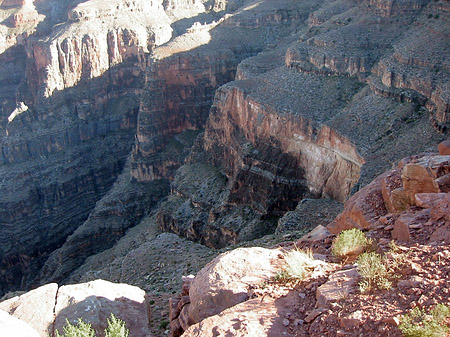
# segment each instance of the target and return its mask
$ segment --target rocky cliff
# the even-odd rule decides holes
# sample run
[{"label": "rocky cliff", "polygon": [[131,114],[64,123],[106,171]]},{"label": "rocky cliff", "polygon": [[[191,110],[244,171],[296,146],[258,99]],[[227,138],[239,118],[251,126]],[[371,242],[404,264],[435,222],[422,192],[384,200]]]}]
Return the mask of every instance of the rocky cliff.
[{"label": "rocky cliff", "polygon": [[[154,211],[159,227],[212,247],[222,247],[274,232],[279,218],[287,211],[302,210],[296,205],[306,198],[329,198],[343,201],[400,157],[423,151],[444,138],[449,124],[448,103],[448,3],[444,1],[244,1],[118,1],[55,2],[43,1],[2,1],[1,7],[0,120],[1,141],[0,168],[0,227],[1,291],[67,278],[88,256],[111,247],[124,233]],[[332,213],[336,206],[329,201],[326,211]],[[411,135],[417,136],[411,147]]]}]

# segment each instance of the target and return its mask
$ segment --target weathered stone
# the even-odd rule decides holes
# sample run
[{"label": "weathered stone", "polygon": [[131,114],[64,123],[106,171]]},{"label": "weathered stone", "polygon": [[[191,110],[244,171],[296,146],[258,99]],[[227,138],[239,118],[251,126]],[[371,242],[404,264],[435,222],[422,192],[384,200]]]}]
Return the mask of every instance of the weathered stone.
[{"label": "weathered stone", "polygon": [[169,320],[172,321],[178,317],[180,313],[181,310],[178,307],[178,305],[181,299],[180,297],[172,297],[170,298],[169,299]]},{"label": "weathered stone", "polygon": [[327,309],[324,308],[317,308],[313,310],[304,318],[305,322],[310,323],[313,321]]},{"label": "weathered stone", "polygon": [[190,317],[189,312],[189,310],[190,304],[188,304],[184,306],[183,307],[178,318],[178,321],[180,325],[183,330],[187,330],[189,327],[190,326],[195,323]]},{"label": "weathered stone", "polygon": [[198,323],[191,326],[183,335],[187,337],[202,337],[225,336],[230,335],[238,337],[253,336],[259,336],[278,337],[286,334],[286,327],[283,323],[284,318],[288,311],[298,300],[298,295],[294,292],[290,292],[287,296],[279,298],[275,300],[267,296],[262,299],[256,298],[236,305],[223,311],[219,314],[207,318]]},{"label": "weathered stone", "polygon": [[414,205],[415,201],[414,196],[418,193],[435,193],[444,192],[447,187],[447,180],[445,179],[440,183],[436,181],[438,179],[450,173],[450,156],[430,155],[432,156],[425,156],[408,164],[403,168],[402,173],[403,188],[407,194],[411,204]]},{"label": "weathered stone", "polygon": [[383,200],[381,183],[385,177],[389,176],[389,171],[374,180],[368,185],[353,195],[345,204],[343,212],[337,216],[335,220],[326,227],[331,233],[336,234],[340,233],[343,230],[352,228],[365,229],[375,225],[378,219],[382,216],[388,213]]},{"label": "weathered stone", "polygon": [[280,263],[279,256],[281,252],[278,250],[272,250],[256,248],[240,248],[223,254],[217,257],[203,268],[196,276],[190,288],[190,298],[189,315],[193,322],[198,322],[207,317],[215,315],[237,304],[245,301],[249,299],[248,291],[249,284],[253,284],[263,282],[276,274],[277,270],[276,266]]},{"label": "weathered stone", "polygon": [[332,274],[329,278],[327,282],[317,288],[316,293],[316,307],[323,308],[327,306],[329,302],[333,302],[338,301],[343,297],[355,291],[359,275],[355,267],[351,269],[338,271]]},{"label": "weathered stone", "polygon": [[148,329],[149,319],[149,310],[146,295],[144,291],[136,287],[125,284],[117,284],[101,280],[95,280],[87,283],[63,286],[59,288],[57,298],[55,310],[55,323],[54,328],[62,332],[62,328],[65,324],[67,319],[72,323],[81,318],[86,322],[91,323],[98,336],[102,336],[107,323],[107,318],[113,313],[117,317],[125,321],[130,331],[130,335],[138,337],[148,337],[150,333]]},{"label": "weathered stone", "polygon": [[438,148],[440,156],[441,155],[445,155],[449,156],[450,154],[450,140],[446,140],[440,143],[439,142]]},{"label": "weathered stone", "polygon": [[316,241],[320,241],[330,236],[331,234],[326,227],[320,225],[316,227],[311,231],[311,232],[302,237],[299,241],[309,241],[311,242]]},{"label": "weathered stone", "polygon": [[401,171],[400,169],[395,169],[390,172],[383,178],[381,182],[382,194],[384,202],[386,207],[389,212],[394,213],[401,212],[409,208],[409,201],[405,193],[402,188]]},{"label": "weathered stone", "polygon": [[[0,310],[0,337],[9,337],[13,336],[18,337],[40,337],[49,335],[41,335],[36,332],[32,327],[25,322],[13,316],[2,310]],[[36,308],[33,309],[36,310]]]},{"label": "weathered stone", "polygon": [[19,296],[7,300],[0,303],[0,309],[21,320],[28,323],[39,335],[45,337],[52,333],[54,317],[54,309],[57,298],[58,284],[53,283],[38,288]]},{"label": "weathered stone", "polygon": [[364,322],[363,317],[363,312],[360,310],[358,310],[345,317],[341,317],[340,322],[340,326],[343,328],[353,328],[361,326]]},{"label": "weathered stone", "polygon": [[440,201],[446,197],[446,193],[419,193],[415,194],[415,204],[420,207],[425,208],[431,208],[434,206]]},{"label": "weathered stone", "polygon": [[193,281],[195,277],[194,275],[190,275],[186,276],[182,276],[182,290],[181,295],[184,296],[189,296],[189,290]]}]

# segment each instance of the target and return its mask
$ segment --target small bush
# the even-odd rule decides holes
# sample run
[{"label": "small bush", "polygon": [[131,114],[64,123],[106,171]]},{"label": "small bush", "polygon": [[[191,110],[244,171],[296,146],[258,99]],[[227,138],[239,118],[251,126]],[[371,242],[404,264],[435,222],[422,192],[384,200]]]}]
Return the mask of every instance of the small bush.
[{"label": "small bush", "polygon": [[294,249],[285,254],[286,270],[287,274],[292,278],[301,280],[305,278],[306,274],[314,269],[318,265],[318,261],[314,259],[313,254],[311,250],[306,251],[306,252],[298,249]]},{"label": "small bush", "polygon": [[128,337],[129,335],[129,331],[126,327],[125,322],[117,318],[111,313],[111,317],[107,319],[107,327],[105,331],[105,337]]},{"label": "small bush", "polygon": [[355,257],[362,253],[366,250],[372,246],[372,240],[366,237],[364,233],[360,230],[354,228],[352,229],[342,231],[334,240],[331,250],[333,255],[343,259],[353,256]]},{"label": "small bush", "polygon": [[90,323],[86,323],[80,318],[78,321],[77,325],[75,325],[71,324],[66,318],[66,326],[63,327],[63,335],[60,335],[58,331],[56,329],[56,333],[55,336],[58,337],[96,337],[95,332]]},{"label": "small bush", "polygon": [[[95,332],[90,323],[85,323],[81,317],[78,321],[77,325],[71,324],[66,318],[66,326],[63,327],[63,336],[56,330],[55,337],[96,337]],[[111,316],[107,320],[107,327],[105,330],[105,337],[129,337],[129,331],[126,327],[125,322],[117,318],[111,312]]]},{"label": "small bush", "polygon": [[416,307],[409,313],[403,316],[399,327],[405,337],[440,337],[444,336],[450,332],[450,328],[446,325],[446,321],[450,318],[450,308],[442,304],[439,304],[427,314],[424,310]]},{"label": "small bush", "polygon": [[358,267],[358,271],[362,278],[362,280],[360,283],[360,289],[363,293],[371,290],[376,289],[386,290],[391,288],[392,284],[391,280],[392,276],[383,259],[380,255],[374,252],[370,252],[368,253],[364,253],[359,256],[357,261]]}]

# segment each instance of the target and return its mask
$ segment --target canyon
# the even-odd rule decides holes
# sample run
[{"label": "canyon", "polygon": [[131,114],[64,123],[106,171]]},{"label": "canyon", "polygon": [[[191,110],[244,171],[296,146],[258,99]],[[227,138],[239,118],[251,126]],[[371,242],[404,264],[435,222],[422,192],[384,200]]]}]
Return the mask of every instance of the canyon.
[{"label": "canyon", "polygon": [[[199,271],[200,265],[187,265],[183,257],[204,262],[222,250],[276,233],[292,237],[333,220],[346,200],[403,157],[435,150],[436,144],[447,138],[450,124],[449,67],[450,51],[449,1],[439,0],[315,0],[311,1],[229,0],[165,0],[99,1],[3,0],[0,4],[0,295],[52,282],[62,283],[85,282],[98,278],[130,283],[149,291],[168,292],[179,289],[182,273]],[[176,256],[164,266],[157,265],[170,248],[178,251]],[[172,269],[179,262],[183,269]]]}]

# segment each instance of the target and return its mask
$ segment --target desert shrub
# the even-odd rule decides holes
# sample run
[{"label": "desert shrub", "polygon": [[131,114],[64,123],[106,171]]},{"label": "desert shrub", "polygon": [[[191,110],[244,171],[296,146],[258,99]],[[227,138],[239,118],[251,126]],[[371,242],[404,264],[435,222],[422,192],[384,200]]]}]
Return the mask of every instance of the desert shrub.
[{"label": "desert shrub", "polygon": [[391,281],[392,275],[381,255],[374,252],[367,252],[369,253],[364,253],[359,256],[357,261],[358,267],[358,271],[362,278],[360,282],[360,289],[362,293],[375,289],[379,289],[386,290],[392,288],[392,283]]},{"label": "desert shrub", "polygon": [[322,261],[316,260],[314,259],[313,254],[311,250],[305,251],[296,248],[284,254],[284,258],[286,266],[283,270],[279,271],[273,278],[272,281],[279,283],[297,282],[302,280],[306,277],[309,272],[313,271],[315,267],[322,263]]},{"label": "desert shrub", "polygon": [[[56,330],[55,337],[96,337],[95,332],[90,323],[85,323],[81,317],[76,325],[71,324],[66,318],[66,324],[63,328],[63,336]],[[107,320],[107,327],[105,330],[105,337],[129,337],[129,331],[126,327],[125,322],[117,318],[111,312],[111,316]]]},{"label": "desert shrub", "polygon": [[428,313],[423,309],[417,307],[407,314],[402,317],[399,327],[405,337],[440,337],[444,336],[450,332],[450,329],[446,323],[450,316],[450,308],[442,304],[438,304]]},{"label": "desert shrub", "polygon": [[128,337],[129,335],[129,331],[126,327],[125,322],[117,318],[111,313],[111,317],[107,319],[107,327],[105,331],[105,337]]},{"label": "desert shrub", "polygon": [[295,279],[304,279],[307,273],[313,270],[318,265],[318,261],[314,259],[313,254],[311,250],[305,251],[297,249],[294,249],[285,254],[286,270],[288,275]]},{"label": "desert shrub", "polygon": [[71,324],[66,318],[66,326],[63,327],[63,335],[60,335],[58,331],[56,329],[55,336],[58,337],[96,337],[95,332],[90,323],[86,323],[80,318],[78,321],[77,325],[75,325]]},{"label": "desert shrub", "polygon": [[362,253],[366,250],[370,248],[372,244],[372,240],[366,237],[364,233],[360,230],[353,228],[354,229],[345,230],[338,234],[338,236],[334,239],[331,250],[332,254],[337,257],[342,258],[347,258],[351,256],[356,256]]}]

